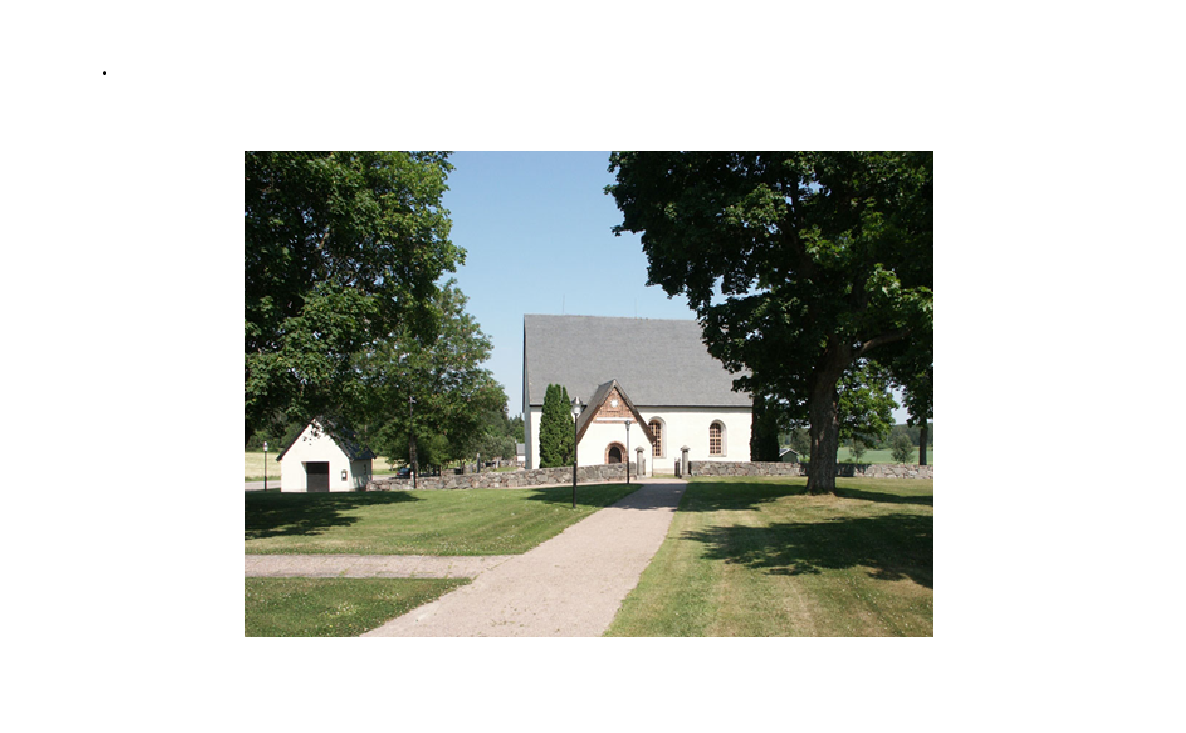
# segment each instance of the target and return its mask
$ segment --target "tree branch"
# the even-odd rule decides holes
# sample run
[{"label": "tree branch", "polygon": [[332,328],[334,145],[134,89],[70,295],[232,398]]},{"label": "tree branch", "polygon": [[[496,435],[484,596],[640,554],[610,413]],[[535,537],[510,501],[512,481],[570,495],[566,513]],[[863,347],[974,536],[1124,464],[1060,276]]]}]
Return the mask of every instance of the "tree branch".
[{"label": "tree branch", "polygon": [[861,344],[855,351],[854,358],[858,358],[862,356],[867,352],[875,347],[903,339],[910,334],[910,328],[902,328],[880,335]]}]

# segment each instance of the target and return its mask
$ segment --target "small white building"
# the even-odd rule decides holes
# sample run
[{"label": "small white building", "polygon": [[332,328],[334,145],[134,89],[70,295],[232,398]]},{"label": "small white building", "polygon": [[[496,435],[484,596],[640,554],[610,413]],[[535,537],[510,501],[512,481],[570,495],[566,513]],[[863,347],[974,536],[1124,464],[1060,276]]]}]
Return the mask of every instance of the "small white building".
[{"label": "small white building", "polygon": [[524,357],[523,400],[528,468],[539,468],[539,427],[544,397],[548,384],[563,384],[570,398],[579,398],[587,406],[578,423],[577,461],[582,466],[637,460],[637,447],[642,447],[648,473],[671,472],[685,445],[689,448],[689,460],[749,461],[752,401],[748,393],[732,391],[733,376],[707,352],[697,321],[568,316],[528,315],[524,319]]},{"label": "small white building", "polygon": [[276,459],[281,465],[281,492],[296,492],[361,491],[371,477],[373,453],[354,442],[347,431],[338,430],[331,434],[318,419],[313,419],[290,445],[280,452]]}]

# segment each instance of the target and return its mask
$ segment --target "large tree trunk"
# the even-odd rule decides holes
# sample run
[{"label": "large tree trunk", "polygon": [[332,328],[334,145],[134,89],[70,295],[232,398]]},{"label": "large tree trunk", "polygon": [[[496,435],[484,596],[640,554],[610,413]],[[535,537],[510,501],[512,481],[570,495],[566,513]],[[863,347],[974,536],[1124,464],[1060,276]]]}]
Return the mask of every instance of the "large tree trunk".
[{"label": "large tree trunk", "polygon": [[927,445],[928,427],[925,418],[921,426],[920,439],[920,465],[927,465],[926,454]]},{"label": "large tree trunk", "polygon": [[811,441],[807,491],[812,494],[835,493],[836,462],[839,443],[839,425],[838,394],[836,390],[836,381],[820,378],[810,396],[808,405],[810,420],[809,432]]}]

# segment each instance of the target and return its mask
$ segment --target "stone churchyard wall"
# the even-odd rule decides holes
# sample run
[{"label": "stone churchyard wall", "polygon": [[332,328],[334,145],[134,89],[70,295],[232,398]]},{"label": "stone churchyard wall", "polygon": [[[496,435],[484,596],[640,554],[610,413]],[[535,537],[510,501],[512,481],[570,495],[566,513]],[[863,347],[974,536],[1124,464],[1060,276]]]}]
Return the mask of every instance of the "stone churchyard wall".
[{"label": "stone churchyard wall", "polygon": [[[431,476],[417,477],[415,489],[517,488],[553,484],[571,484],[573,473],[572,466],[553,468],[543,468],[505,472],[486,471],[461,475]],[[607,465],[584,466],[577,468],[577,482],[582,483],[609,481],[626,481],[626,464]],[[413,485],[411,479],[402,479],[391,476],[373,478],[366,485],[366,491],[411,490]]]},{"label": "stone churchyard wall", "polygon": [[[804,475],[801,464],[781,462],[738,462],[716,461],[689,461],[689,476],[795,476]],[[933,465],[901,464],[859,464],[837,463],[837,477],[864,477],[918,479],[933,479]],[[679,460],[675,461],[676,476],[679,476]]]}]

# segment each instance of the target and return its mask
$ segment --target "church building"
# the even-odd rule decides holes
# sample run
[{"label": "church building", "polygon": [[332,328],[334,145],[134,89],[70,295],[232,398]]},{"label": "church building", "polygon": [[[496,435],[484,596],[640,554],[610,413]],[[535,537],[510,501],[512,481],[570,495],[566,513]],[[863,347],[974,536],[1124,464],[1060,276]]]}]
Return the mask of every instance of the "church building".
[{"label": "church building", "polygon": [[523,405],[527,468],[539,468],[539,425],[545,393],[549,384],[561,384],[571,398],[578,398],[585,407],[576,425],[578,464],[583,466],[636,460],[641,446],[648,471],[671,472],[683,446],[689,447],[689,460],[750,461],[751,399],[747,393],[732,391],[733,375],[707,353],[697,321],[575,316],[526,315],[524,321]]}]

